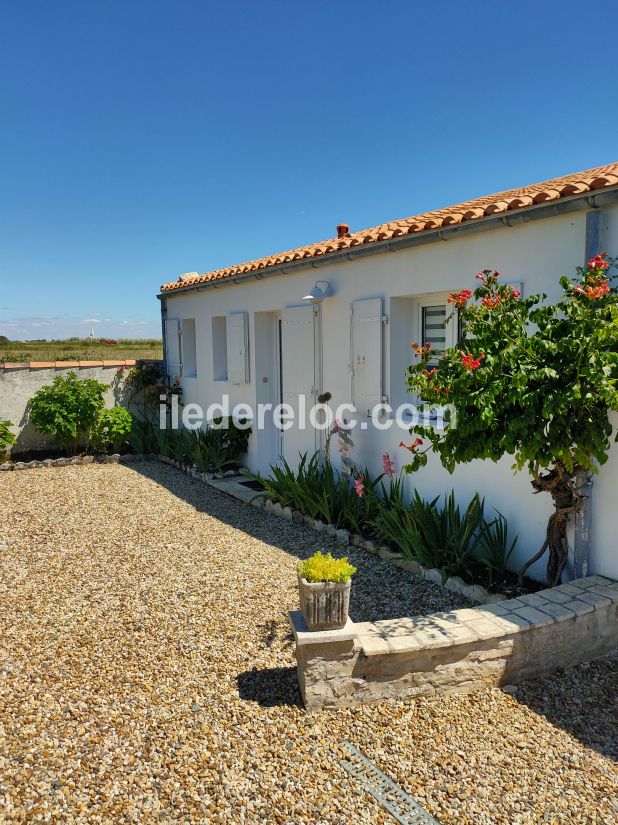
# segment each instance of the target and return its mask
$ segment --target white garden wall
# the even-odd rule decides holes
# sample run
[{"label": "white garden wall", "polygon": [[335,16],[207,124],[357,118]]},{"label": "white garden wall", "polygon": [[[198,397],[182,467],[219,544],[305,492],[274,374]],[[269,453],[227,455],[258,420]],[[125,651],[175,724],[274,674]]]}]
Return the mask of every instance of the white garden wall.
[{"label": "white garden wall", "polygon": [[123,375],[118,370],[131,367],[139,363],[134,360],[116,361],[86,362],[35,362],[20,364],[0,364],[0,419],[8,419],[12,424],[11,428],[18,438],[12,448],[13,453],[57,447],[52,440],[38,433],[27,419],[27,407],[30,399],[38,389],[52,383],[55,377],[64,375],[73,370],[80,379],[90,378],[107,385],[108,389],[105,395],[105,406],[125,405],[122,391]]},{"label": "white garden wall", "polygon": [[[286,307],[303,305],[302,298],[318,279],[329,281],[335,295],[325,300],[321,308],[322,381],[316,389],[333,393],[332,408],[351,399],[350,342],[350,303],[356,299],[379,297],[388,322],[383,328],[383,394],[397,403],[404,397],[404,368],[411,360],[410,342],[419,336],[417,317],[402,299],[475,287],[474,274],[487,266],[501,270],[504,280],[523,283],[524,295],[544,291],[552,301],[560,295],[559,276],[572,273],[585,257],[586,213],[582,211],[513,226],[506,226],[391,252],[386,251],[352,261],[324,262],[294,272],[219,284],[213,288],[164,297],[168,318],[195,319],[197,377],[182,379],[185,402],[195,401],[205,408],[220,400],[223,392],[229,393],[231,404],[246,402],[252,405],[269,398],[276,400],[274,313]],[[542,495],[533,496],[527,474],[513,475],[508,458],[498,463],[478,462],[459,467],[452,477],[433,459],[409,481],[428,497],[454,489],[463,503],[477,490],[485,497],[487,508],[497,507],[520,537],[516,564],[533,554],[542,542],[551,502]],[[212,317],[249,311],[250,381],[237,386],[213,378]],[[618,458],[614,453],[594,482],[592,572],[618,578],[618,557],[613,526],[613,507],[618,479]],[[398,444],[407,435],[394,426],[390,431],[354,430],[354,463],[380,473],[382,452],[389,451],[399,469],[406,459]],[[277,440],[272,433],[253,432],[247,462],[252,469],[266,472],[269,463],[277,460]],[[618,254],[618,206],[611,206],[603,211],[601,244],[612,255]],[[533,567],[532,574],[542,580],[545,560]]]}]

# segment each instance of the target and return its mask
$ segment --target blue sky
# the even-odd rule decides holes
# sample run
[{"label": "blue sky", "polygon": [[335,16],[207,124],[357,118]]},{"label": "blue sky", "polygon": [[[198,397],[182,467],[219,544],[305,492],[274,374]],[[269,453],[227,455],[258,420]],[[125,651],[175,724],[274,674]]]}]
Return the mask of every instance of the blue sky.
[{"label": "blue sky", "polygon": [[12,337],[64,337],[96,329],[102,336],[143,336],[159,334],[158,286],[181,272],[212,269],[333,236],[336,223],[348,222],[354,230],[499,190],[618,160],[617,67],[603,36],[616,30],[618,11],[615,2],[452,2],[300,2],[272,0],[225,2],[167,1],[0,0],[0,333]]}]

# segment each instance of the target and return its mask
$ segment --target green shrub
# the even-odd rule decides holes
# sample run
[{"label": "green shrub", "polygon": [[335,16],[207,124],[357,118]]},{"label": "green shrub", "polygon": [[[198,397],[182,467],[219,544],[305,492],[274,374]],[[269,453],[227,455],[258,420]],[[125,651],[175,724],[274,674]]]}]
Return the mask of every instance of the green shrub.
[{"label": "green shrub", "polygon": [[132,415],[131,429],[127,435],[127,442],[135,453],[144,454],[155,453],[160,454],[163,452],[159,448],[158,433],[162,432],[150,422],[134,415]]},{"label": "green shrub", "polygon": [[[243,429],[244,421],[236,421],[230,418],[225,420],[218,418],[203,430],[161,430],[153,424],[150,430],[142,429],[137,441],[141,445],[142,441],[153,442],[152,451],[169,456],[186,465],[194,466],[201,471],[221,472],[227,469],[240,466],[240,457],[246,450],[251,428]],[[142,433],[148,433],[148,438],[142,438]]]},{"label": "green shrub", "polygon": [[90,440],[94,448],[102,452],[118,452],[131,431],[133,420],[131,415],[127,409],[118,406],[110,409],[101,410],[91,432]]},{"label": "green shrub", "polygon": [[226,453],[227,458],[236,460],[247,451],[249,438],[253,429],[246,426],[247,422],[246,419],[235,419],[231,417],[219,417],[212,420],[205,431],[207,433],[213,444],[216,444],[219,450]]},{"label": "green shrub", "polygon": [[122,390],[125,404],[137,413],[136,417],[153,424],[158,416],[160,400],[160,395],[166,391],[162,364],[157,363],[153,364],[146,363],[138,365],[126,371],[122,367],[118,372],[118,382],[122,382]]},{"label": "green shrub", "polygon": [[9,448],[15,441],[15,436],[10,429],[11,423],[9,420],[4,419],[0,419],[0,460],[7,454]]},{"label": "green shrub", "polygon": [[[403,497],[393,497],[387,500],[380,501],[378,507],[378,513],[375,523],[375,531],[381,540],[395,548],[400,550],[408,557],[418,561],[416,551],[418,536],[418,528],[416,523],[413,509],[403,501]],[[427,506],[434,507],[438,499],[431,501]]]},{"label": "green shrub", "polygon": [[65,376],[55,378],[51,385],[44,386],[35,393],[29,404],[29,419],[39,432],[51,436],[70,453],[74,453],[79,445],[86,442],[101,410],[105,407],[103,397],[107,387],[94,379],[79,379],[74,372],[70,372]]},{"label": "green shrub", "polygon": [[166,433],[166,439],[165,444],[166,454],[170,456],[185,465],[191,465],[192,461],[192,456],[197,437],[196,433],[191,430],[167,430]]},{"label": "green shrub", "polygon": [[337,489],[338,493],[336,526],[352,530],[357,533],[370,532],[375,533],[375,521],[379,512],[379,497],[377,493],[377,487],[382,479],[382,474],[373,480],[367,469],[354,476],[339,474]]},{"label": "green shrub", "polygon": [[446,496],[441,507],[438,497],[426,502],[415,489],[411,503],[406,499],[402,479],[391,479],[389,486],[384,484],[382,474],[373,480],[367,470],[352,476],[338,474],[328,462],[321,466],[319,452],[310,457],[303,454],[295,471],[285,460],[281,466],[274,465],[266,478],[251,473],[247,474],[262,483],[267,499],[298,510],[310,517],[364,534],[373,534],[385,543],[402,551],[406,556],[419,562],[423,567],[440,569],[444,581],[450,576],[460,576],[470,581],[478,580],[479,576],[490,583],[506,578],[508,560],[513,552],[517,539],[508,545],[508,525],[502,514],[488,523],[484,518],[484,504],[477,492],[463,511],[456,503],[454,491]]},{"label": "green shrub", "polygon": [[349,563],[347,556],[336,560],[330,552],[324,555],[320,550],[299,565],[299,575],[308,582],[347,582],[357,570],[354,566]]}]

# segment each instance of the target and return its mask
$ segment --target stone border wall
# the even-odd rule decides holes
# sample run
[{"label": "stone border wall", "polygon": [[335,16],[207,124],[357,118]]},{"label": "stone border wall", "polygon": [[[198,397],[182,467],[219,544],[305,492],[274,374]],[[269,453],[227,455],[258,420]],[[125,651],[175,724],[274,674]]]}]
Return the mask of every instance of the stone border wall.
[{"label": "stone border wall", "polygon": [[593,576],[533,594],[474,609],[457,610],[424,616],[366,623],[349,623],[339,631],[309,632],[301,612],[289,613],[295,638],[299,685],[306,708],[313,709],[370,703],[388,699],[447,693],[470,693],[488,686],[499,686],[541,676],[559,669],[618,650],[618,582],[599,576]]},{"label": "stone border wall", "polygon": [[34,460],[26,462],[6,462],[0,463],[0,471],[19,471],[31,469],[86,465],[95,463],[99,464],[116,463],[128,464],[138,461],[154,461],[158,460],[158,456],[150,454],[136,454],[128,453],[126,454],[111,454],[81,455],[69,457],[62,457],[54,459],[48,459]]}]

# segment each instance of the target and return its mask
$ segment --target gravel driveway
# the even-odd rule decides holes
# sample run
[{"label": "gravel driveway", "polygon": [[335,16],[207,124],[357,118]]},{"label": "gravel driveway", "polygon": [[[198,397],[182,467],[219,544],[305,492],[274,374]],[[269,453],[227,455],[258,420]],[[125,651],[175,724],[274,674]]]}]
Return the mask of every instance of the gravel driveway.
[{"label": "gravel driveway", "polygon": [[[618,662],[608,659],[523,686],[514,697],[494,689],[471,696],[440,697],[309,715],[300,707],[286,611],[296,607],[295,565],[319,546],[323,536],[242,504],[158,463],[132,465],[93,465],[0,474],[0,822],[109,823],[341,823],[391,823],[395,821],[339,767],[341,741],[350,740],[443,823],[614,823],[618,817],[618,743],[616,692]],[[353,588],[353,619],[368,620],[462,606],[465,600],[351,548],[350,556],[360,569]]]}]

